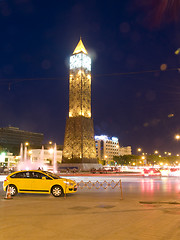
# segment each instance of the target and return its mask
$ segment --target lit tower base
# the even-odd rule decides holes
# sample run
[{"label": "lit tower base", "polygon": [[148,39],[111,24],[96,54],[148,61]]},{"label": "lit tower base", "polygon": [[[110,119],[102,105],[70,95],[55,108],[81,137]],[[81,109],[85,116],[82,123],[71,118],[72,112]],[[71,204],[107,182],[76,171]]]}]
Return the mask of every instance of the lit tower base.
[{"label": "lit tower base", "polygon": [[98,169],[101,165],[97,163],[94,133],[93,119],[91,117],[91,60],[83,44],[81,38],[70,59],[70,66],[69,89],[69,117],[66,122],[66,128],[65,133],[63,153],[62,162],[61,167],[77,167],[82,170],[88,170],[94,167]]}]

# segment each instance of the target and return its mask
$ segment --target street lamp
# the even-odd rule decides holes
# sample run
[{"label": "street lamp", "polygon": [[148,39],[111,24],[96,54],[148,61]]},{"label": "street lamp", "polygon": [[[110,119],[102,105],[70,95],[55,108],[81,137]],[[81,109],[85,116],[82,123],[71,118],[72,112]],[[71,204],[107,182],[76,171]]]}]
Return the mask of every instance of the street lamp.
[{"label": "street lamp", "polygon": [[50,154],[53,154],[54,150],[53,148],[50,148],[49,151]]},{"label": "street lamp", "polygon": [[176,134],[175,137],[176,140],[180,140],[180,135],[178,134]]},{"label": "street lamp", "polygon": [[105,164],[108,164],[107,157],[107,155],[104,156],[105,162]]},{"label": "street lamp", "polygon": [[157,154],[158,154],[158,151],[156,149],[154,153]]},{"label": "street lamp", "polygon": [[143,160],[143,164],[146,165],[147,163],[146,157],[144,156],[142,156],[141,159]]}]

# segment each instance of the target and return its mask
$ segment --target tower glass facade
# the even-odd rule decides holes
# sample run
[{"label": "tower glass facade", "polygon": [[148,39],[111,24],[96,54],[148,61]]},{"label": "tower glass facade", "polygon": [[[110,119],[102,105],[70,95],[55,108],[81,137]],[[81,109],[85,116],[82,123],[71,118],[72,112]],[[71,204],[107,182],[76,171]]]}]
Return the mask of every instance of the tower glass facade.
[{"label": "tower glass facade", "polygon": [[89,118],[91,117],[91,58],[83,53],[79,53],[70,57],[70,67],[69,88],[69,117],[73,117],[82,116]]}]

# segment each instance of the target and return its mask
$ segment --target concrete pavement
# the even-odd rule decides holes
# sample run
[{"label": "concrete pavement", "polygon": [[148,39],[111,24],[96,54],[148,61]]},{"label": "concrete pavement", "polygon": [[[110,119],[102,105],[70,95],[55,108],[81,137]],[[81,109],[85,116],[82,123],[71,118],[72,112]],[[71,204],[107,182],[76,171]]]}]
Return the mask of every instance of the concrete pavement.
[{"label": "concrete pavement", "polygon": [[[177,204],[180,200],[179,195],[163,195],[163,197],[157,194],[149,197],[145,195],[143,196],[139,193],[132,193],[124,191],[124,200],[120,200],[120,191],[99,190],[79,190],[77,193],[67,196],[67,198],[55,198],[50,195],[41,195],[21,194],[15,197],[11,200],[4,200],[2,191],[1,193],[0,206],[0,239],[3,240],[33,240],[57,239],[72,240],[107,240],[117,239],[132,240],[167,240],[176,240],[180,239],[180,204]],[[159,203],[153,203],[149,201],[156,201]],[[175,204],[169,203],[176,200]],[[146,201],[141,205],[140,201]]]}]

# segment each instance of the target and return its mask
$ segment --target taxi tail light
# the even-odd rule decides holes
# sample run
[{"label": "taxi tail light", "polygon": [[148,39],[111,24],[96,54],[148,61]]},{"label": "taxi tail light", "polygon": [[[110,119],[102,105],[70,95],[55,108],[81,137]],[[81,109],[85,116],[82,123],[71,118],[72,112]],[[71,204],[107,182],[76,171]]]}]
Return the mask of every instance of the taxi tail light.
[{"label": "taxi tail light", "polygon": [[8,180],[6,176],[6,179],[3,181],[6,182]]}]

